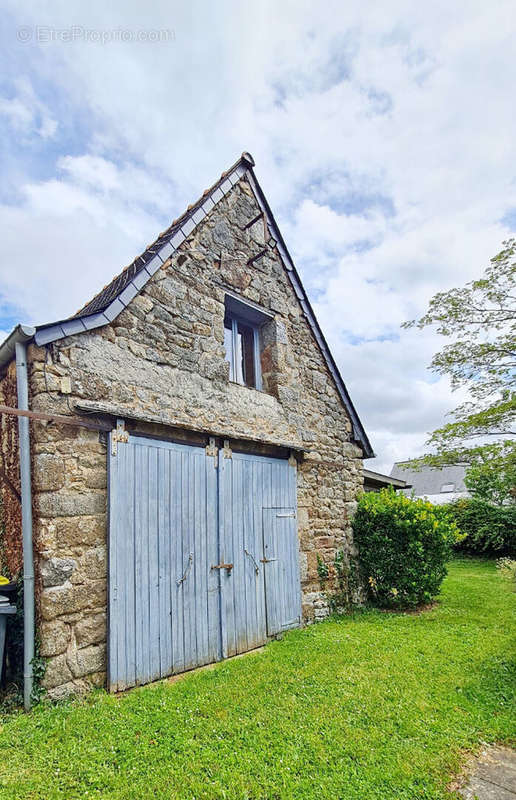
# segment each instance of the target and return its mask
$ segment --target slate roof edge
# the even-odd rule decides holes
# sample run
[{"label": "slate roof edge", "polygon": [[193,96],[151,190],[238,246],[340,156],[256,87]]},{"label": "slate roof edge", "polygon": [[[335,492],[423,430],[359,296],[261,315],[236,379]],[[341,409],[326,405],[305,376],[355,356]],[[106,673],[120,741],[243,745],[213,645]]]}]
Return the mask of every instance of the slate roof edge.
[{"label": "slate roof edge", "polygon": [[[81,310],[71,317],[36,327],[35,341],[37,345],[44,345],[73,334],[86,331],[105,325],[114,320],[155,273],[175,252],[213,207],[230,191],[233,186],[255,162],[249,153],[244,152],[241,156],[209,189],[162,233],[157,238],[151,245],[85,305]],[[104,293],[109,293],[114,283],[120,279],[124,281],[119,293],[93,312],[87,311],[91,306],[98,303]],[[199,218],[194,221],[196,214]]]}]

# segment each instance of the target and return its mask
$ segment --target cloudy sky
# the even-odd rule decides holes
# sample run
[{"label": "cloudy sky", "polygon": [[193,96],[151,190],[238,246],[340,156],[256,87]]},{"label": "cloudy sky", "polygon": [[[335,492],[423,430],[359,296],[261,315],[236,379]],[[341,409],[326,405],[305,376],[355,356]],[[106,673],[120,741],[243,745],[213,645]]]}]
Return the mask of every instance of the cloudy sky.
[{"label": "cloudy sky", "polygon": [[430,331],[401,331],[400,323],[423,312],[431,295],[474,278],[516,228],[516,150],[514,94],[516,79],[514,0],[407,2],[267,0],[251,3],[234,0],[175,2],[20,2],[3,1],[1,40],[3,59],[0,92],[1,153],[0,220],[3,253],[0,268],[0,331],[8,332],[16,322],[42,323],[71,314],[125,265],[246,149],[255,156],[256,169],[378,457],[369,467],[390,471],[393,461],[421,453],[426,436],[458,401],[444,379],[436,379],[425,367],[443,342]]}]

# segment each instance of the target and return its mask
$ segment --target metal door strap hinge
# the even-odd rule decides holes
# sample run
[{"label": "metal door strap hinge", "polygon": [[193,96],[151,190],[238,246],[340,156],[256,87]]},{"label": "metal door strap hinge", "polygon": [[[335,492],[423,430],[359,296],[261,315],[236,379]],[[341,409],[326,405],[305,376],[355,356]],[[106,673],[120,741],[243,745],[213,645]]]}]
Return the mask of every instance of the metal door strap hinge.
[{"label": "metal door strap hinge", "polygon": [[193,559],[193,553],[190,553],[188,559],[187,565],[182,576],[179,580],[176,581],[176,585],[179,587],[186,579],[190,570]]},{"label": "metal door strap hinge", "polygon": [[229,439],[225,439],[224,441],[224,445],[223,450],[224,458],[229,459],[233,458],[232,457],[232,451],[230,447]]},{"label": "metal door strap hinge", "polygon": [[125,429],[125,425],[124,420],[118,418],[117,423],[117,427],[111,431],[111,452],[112,456],[116,456],[117,452],[117,442],[127,443],[129,440],[129,433]]},{"label": "metal door strap hinge", "polygon": [[216,458],[218,451],[216,446],[216,442],[215,437],[209,437],[209,441],[207,446],[206,447],[206,454],[207,456]]},{"label": "metal door strap hinge", "polygon": [[259,567],[253,555],[245,548],[244,547],[244,552],[252,561],[254,565],[256,575],[260,574],[259,573]]},{"label": "metal door strap hinge", "polygon": [[277,513],[276,516],[278,518],[295,518],[297,514],[293,513]]},{"label": "metal door strap hinge", "polygon": [[271,559],[267,558],[264,558],[260,559],[261,563],[268,563],[273,562],[278,560],[277,558],[273,558]]}]

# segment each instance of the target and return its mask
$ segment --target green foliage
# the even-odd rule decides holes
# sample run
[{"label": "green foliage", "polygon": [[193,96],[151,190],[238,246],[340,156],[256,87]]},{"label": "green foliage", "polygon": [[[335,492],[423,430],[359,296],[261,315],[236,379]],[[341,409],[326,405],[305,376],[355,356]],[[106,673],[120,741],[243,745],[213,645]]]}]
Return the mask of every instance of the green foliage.
[{"label": "green foliage", "polygon": [[445,507],[449,515],[455,522],[461,533],[465,536],[458,545],[459,549],[469,553],[483,555],[516,554],[516,506],[498,506],[474,497],[470,498],[459,499]]},{"label": "green foliage", "polygon": [[480,499],[497,505],[508,504],[516,504],[516,443],[507,441],[503,447],[499,445],[484,445],[467,470],[465,478],[465,484],[472,495]]},{"label": "green foliage", "polygon": [[317,553],[317,569],[319,580],[320,580],[321,588],[324,588],[329,577],[329,568],[328,566],[321,557],[319,553]]},{"label": "green foliage", "polygon": [[[475,494],[496,503],[513,497],[516,451],[514,423],[516,415],[516,239],[504,241],[502,251],[492,259],[482,278],[469,283],[464,287],[437,294],[431,299],[428,312],[420,319],[405,323],[404,327],[436,326],[437,332],[454,340],[434,356],[430,368],[437,373],[450,376],[452,388],[466,387],[473,400],[460,406],[453,412],[454,420],[434,431],[427,443],[433,451],[418,459],[419,463],[437,467],[460,463],[472,465],[470,481]],[[485,444],[485,438],[495,436],[495,443]]]},{"label": "green foliage", "polygon": [[334,562],[335,584],[332,592],[327,594],[327,600],[331,613],[340,613],[348,611],[355,605],[360,589],[360,580],[358,564],[353,558],[347,558],[343,550],[339,550],[335,553]]},{"label": "green foliage", "polygon": [[11,800],[157,799],[178,800],[207,799],[300,800],[452,800],[445,787],[462,766],[465,753],[478,750],[482,742],[515,742],[515,667],[510,663],[513,632],[510,620],[516,612],[516,593],[501,579],[493,563],[469,559],[452,561],[438,606],[421,614],[402,615],[370,610],[339,617],[289,633],[258,652],[186,674],[181,680],[163,681],[115,697],[101,690],[84,699],[56,704],[42,703],[29,715],[18,713],[4,719],[0,729],[0,784],[2,796]]},{"label": "green foliage", "polygon": [[515,591],[516,591],[516,560],[505,557],[497,560],[497,568],[504,579],[510,581]]},{"label": "green foliage", "polygon": [[362,493],[353,522],[354,539],[359,548],[361,571],[370,596],[375,603],[383,607],[413,607],[430,601],[435,597],[446,574],[446,563],[450,558],[453,545],[461,538],[457,528],[444,509],[423,500],[411,499],[391,489]]}]

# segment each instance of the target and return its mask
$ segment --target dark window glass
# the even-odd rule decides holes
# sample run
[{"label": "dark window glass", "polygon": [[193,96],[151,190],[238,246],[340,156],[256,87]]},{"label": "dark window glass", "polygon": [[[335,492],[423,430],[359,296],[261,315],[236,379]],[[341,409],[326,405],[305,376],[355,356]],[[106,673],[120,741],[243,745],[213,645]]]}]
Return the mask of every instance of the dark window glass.
[{"label": "dark window glass", "polygon": [[237,324],[237,348],[238,368],[240,375],[237,377],[246,385],[253,388],[256,386],[255,375],[254,346],[254,330],[250,327],[239,322]]},{"label": "dark window glass", "polygon": [[230,366],[230,380],[253,388],[257,386],[255,361],[256,355],[255,332],[254,328],[226,314],[224,321],[224,335],[225,357]]}]

